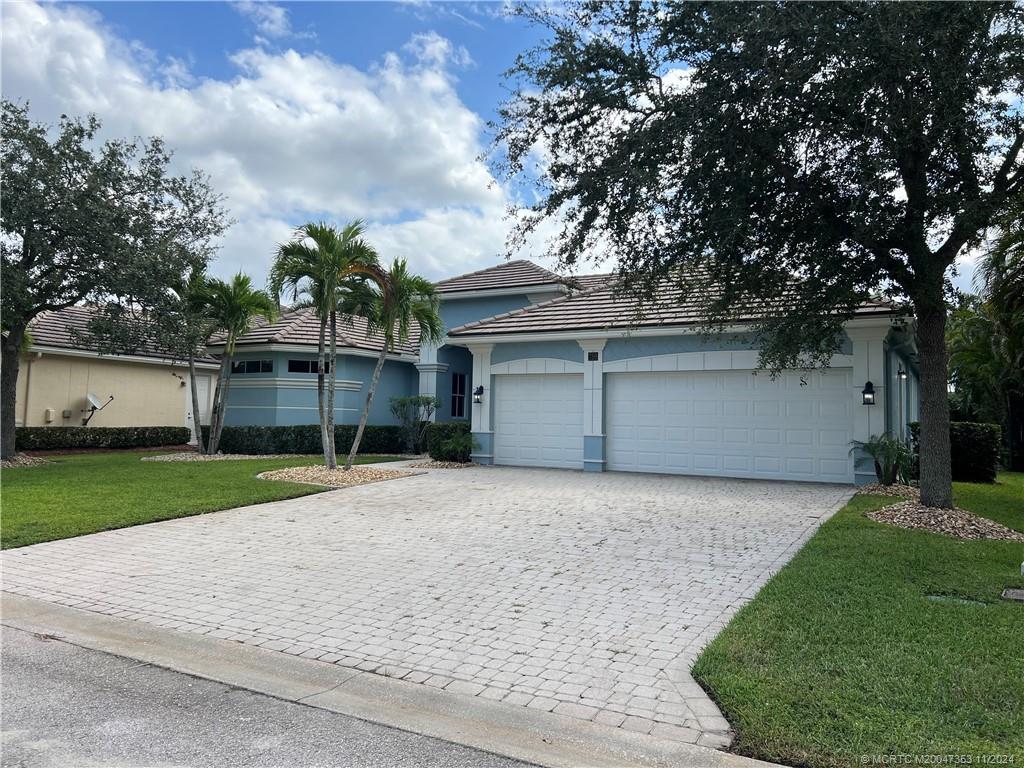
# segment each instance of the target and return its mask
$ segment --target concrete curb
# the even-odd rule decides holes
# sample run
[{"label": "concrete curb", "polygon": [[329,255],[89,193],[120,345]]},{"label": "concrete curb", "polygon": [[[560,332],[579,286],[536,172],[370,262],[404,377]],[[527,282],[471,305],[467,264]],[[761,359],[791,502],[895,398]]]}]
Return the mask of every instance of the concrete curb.
[{"label": "concrete curb", "polygon": [[483,700],[228,641],[182,633],[4,593],[0,602],[0,616],[5,626],[54,637],[77,646],[130,658],[171,670],[475,748],[550,768],[617,768],[675,766],[691,768],[754,768],[771,764],[697,746],[674,742],[550,713]]}]

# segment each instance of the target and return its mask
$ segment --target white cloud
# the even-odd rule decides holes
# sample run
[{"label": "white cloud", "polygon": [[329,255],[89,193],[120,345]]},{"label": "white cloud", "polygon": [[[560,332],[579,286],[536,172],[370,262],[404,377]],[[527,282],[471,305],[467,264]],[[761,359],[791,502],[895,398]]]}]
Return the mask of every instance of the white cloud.
[{"label": "white cloud", "polygon": [[[53,121],[62,113],[82,115],[94,111],[104,123],[104,136],[160,135],[174,151],[177,170],[199,167],[209,173],[237,222],[225,239],[215,272],[226,275],[242,267],[262,281],[276,244],[302,221],[321,218],[341,223],[357,217],[368,219],[371,236],[388,260],[400,254],[425,275],[439,277],[491,265],[505,247],[507,194],[481,161],[483,122],[459,99],[449,68],[468,64],[468,53],[436,34],[416,35],[402,51],[385,54],[377,65],[363,71],[320,54],[248,48],[230,55],[236,72],[228,79],[197,78],[186,61],[161,57],[109,32],[98,13],[81,7],[19,3],[6,5],[3,32],[3,96],[30,100],[34,119]],[[258,13],[270,11],[258,2]]]},{"label": "white cloud", "polygon": [[243,0],[239,2],[233,3],[233,7],[242,15],[251,21],[261,35],[271,38],[281,38],[288,37],[293,34],[288,11],[282,7],[266,0]]}]

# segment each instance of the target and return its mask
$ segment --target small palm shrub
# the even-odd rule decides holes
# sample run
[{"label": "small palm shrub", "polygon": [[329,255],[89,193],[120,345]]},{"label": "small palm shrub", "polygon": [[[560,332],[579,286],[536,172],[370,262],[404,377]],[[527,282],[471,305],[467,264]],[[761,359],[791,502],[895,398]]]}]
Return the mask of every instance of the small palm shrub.
[{"label": "small palm shrub", "polygon": [[913,453],[909,444],[889,433],[881,435],[872,435],[867,442],[852,441],[851,453],[857,450],[862,450],[874,460],[874,466],[876,475],[880,484],[885,485],[891,485],[895,483],[906,483],[910,480],[913,463]]}]

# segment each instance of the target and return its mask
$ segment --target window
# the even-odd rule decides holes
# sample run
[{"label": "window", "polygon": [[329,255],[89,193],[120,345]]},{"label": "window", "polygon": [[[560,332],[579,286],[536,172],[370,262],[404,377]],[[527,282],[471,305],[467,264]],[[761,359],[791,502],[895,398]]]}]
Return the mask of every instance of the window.
[{"label": "window", "polygon": [[[318,364],[317,360],[308,360],[288,359],[288,373],[309,373],[316,374],[318,371]],[[330,362],[325,360],[325,374],[330,374]]]},{"label": "window", "polygon": [[466,374],[456,373],[452,377],[451,418],[465,418],[466,378]]},{"label": "window", "polygon": [[242,360],[242,361],[233,361],[231,373],[237,374],[269,373],[273,372],[273,360]]}]

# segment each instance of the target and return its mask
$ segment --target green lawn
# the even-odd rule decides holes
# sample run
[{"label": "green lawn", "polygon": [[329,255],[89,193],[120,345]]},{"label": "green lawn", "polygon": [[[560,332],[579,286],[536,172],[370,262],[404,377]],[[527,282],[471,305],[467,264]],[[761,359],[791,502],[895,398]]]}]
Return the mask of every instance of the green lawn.
[{"label": "green lawn", "polygon": [[[140,457],[154,454],[133,452],[122,453],[111,452],[48,457],[55,463],[48,466],[3,469],[0,496],[0,539],[3,549],[140,524],[317,493],[324,490],[314,486],[256,479],[258,473],[272,469],[319,463],[320,457],[304,456],[282,459],[199,462],[142,462]],[[397,457],[368,456],[358,456],[357,463],[393,460]]]},{"label": "green lawn", "polygon": [[[856,497],[822,529],[701,654],[693,674],[714,697],[738,733],[733,749],[743,754],[797,766],[859,765],[863,755],[922,754],[982,755],[1016,753],[1017,762],[1024,760],[1024,605],[999,599],[1005,586],[1024,586],[1020,571],[1024,548],[1021,543],[963,542],[928,533],[902,530],[870,521],[861,513],[893,501],[879,497]],[[955,484],[957,505],[1024,531],[1024,473],[1003,473],[997,485]],[[933,600],[935,594],[957,599]]]}]

